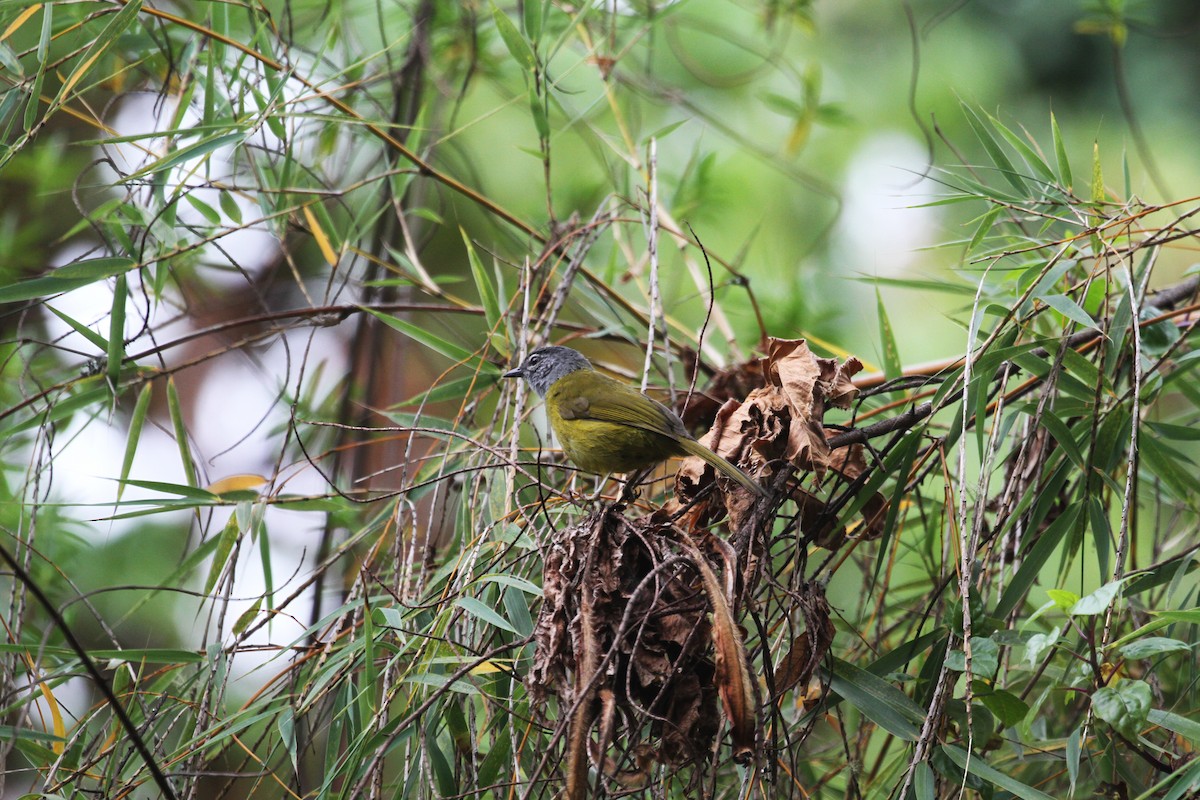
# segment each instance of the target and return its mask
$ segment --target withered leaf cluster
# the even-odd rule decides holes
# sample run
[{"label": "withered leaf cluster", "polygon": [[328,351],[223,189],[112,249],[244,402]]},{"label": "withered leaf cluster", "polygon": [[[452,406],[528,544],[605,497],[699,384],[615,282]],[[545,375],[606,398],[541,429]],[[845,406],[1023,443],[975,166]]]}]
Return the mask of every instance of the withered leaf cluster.
[{"label": "withered leaf cluster", "polygon": [[[732,757],[742,763],[755,761],[763,749],[759,734],[765,688],[778,695],[794,686],[806,687],[832,643],[833,627],[821,588],[807,583],[797,593],[797,615],[806,627],[782,654],[747,648],[745,631],[738,621],[762,582],[768,538],[778,519],[792,519],[791,531],[801,542],[835,547],[845,536],[835,514],[828,514],[819,487],[832,476],[849,485],[867,468],[858,449],[830,450],[822,418],[829,407],[848,408],[858,393],[850,379],[862,366],[855,358],[840,362],[813,354],[804,341],[770,340],[764,357],[724,376],[706,395],[711,404],[720,403],[703,443],[740,467],[771,492],[765,499],[721,476],[699,458],[684,458],[677,475],[675,496],[662,507],[637,517],[612,507],[596,511],[554,535],[544,560],[544,599],[535,630],[536,652],[527,683],[535,702],[556,696],[566,742],[566,798],[590,797],[589,769],[593,767],[613,791],[646,784],[653,764],[692,765],[691,780],[698,784],[720,750],[718,736],[724,723]],[[869,536],[882,518],[884,500],[874,497],[866,506],[864,531]],[[774,685],[766,687],[758,667],[764,658],[777,658]],[[782,503],[793,500],[797,511],[778,516]],[[720,395],[733,387],[746,390],[745,398]]]}]

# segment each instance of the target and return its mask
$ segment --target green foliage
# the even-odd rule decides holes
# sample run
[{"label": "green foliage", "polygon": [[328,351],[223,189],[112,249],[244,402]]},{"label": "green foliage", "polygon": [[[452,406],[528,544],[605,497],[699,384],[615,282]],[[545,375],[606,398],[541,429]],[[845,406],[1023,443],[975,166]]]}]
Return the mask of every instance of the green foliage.
[{"label": "green foliage", "polygon": [[[931,65],[911,87],[889,81],[909,31],[853,8],[825,20],[809,2],[298,4],[159,6],[86,2],[0,5],[0,530],[6,561],[0,669],[6,792],[38,797],[551,798],[568,784],[602,796],[829,797],[1190,797],[1199,790],[1197,551],[1200,392],[1194,382],[1193,200],[1172,196],[1198,169],[1180,153],[1164,176],[1128,98],[1148,98],[1162,71],[1140,66],[1137,10],[1115,1],[1076,8],[1076,32],[1116,53],[1115,106],[1081,111],[1070,100],[1022,117],[1016,78],[991,112],[923,76],[965,72],[987,86],[1017,72],[996,61],[994,8],[938,9],[919,33]],[[762,479],[794,473],[751,538],[733,520],[664,505],[673,483],[656,481],[609,519],[653,519],[671,533],[647,552],[671,554],[641,574],[635,559],[608,567],[633,586],[610,652],[573,650],[584,621],[543,616],[553,592],[564,547],[583,560],[596,542],[561,538],[621,491],[563,464],[522,387],[498,378],[530,345],[567,340],[619,376],[644,375],[699,433],[764,380],[745,353],[800,335],[826,355],[875,357],[848,412],[830,409],[815,424],[851,465],[776,461]],[[920,253],[918,273],[847,262],[854,246],[887,232],[857,205],[846,219],[839,184],[877,130],[912,127],[907,106],[936,112],[940,135],[920,208],[951,233]],[[727,683],[730,651],[747,659],[755,741],[741,758]],[[698,683],[665,700],[638,690],[688,662]],[[695,548],[726,583],[722,604],[682,567]],[[645,609],[685,578],[693,592],[653,620]],[[1132,153],[1121,151],[1095,117],[1128,122]],[[716,746],[693,754],[675,746],[712,723]],[[719,669],[714,637],[724,606],[734,621]],[[581,741],[595,752],[575,784],[570,753]],[[844,282],[845,270],[880,273],[865,294]],[[1050,9],[1012,26],[1052,33]],[[675,640],[659,633],[690,613],[698,621]],[[795,418],[775,433],[801,436]]]}]

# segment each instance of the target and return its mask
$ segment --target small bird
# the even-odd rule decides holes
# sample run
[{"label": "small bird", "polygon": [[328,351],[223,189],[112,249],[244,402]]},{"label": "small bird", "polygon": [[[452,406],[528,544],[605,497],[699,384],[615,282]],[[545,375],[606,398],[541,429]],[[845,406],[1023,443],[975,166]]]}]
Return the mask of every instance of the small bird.
[{"label": "small bird", "polygon": [[503,374],[504,378],[524,378],[537,394],[544,398],[548,419],[565,454],[578,467],[593,473],[628,472],[660,462],[672,456],[694,455],[757,495],[765,495],[764,489],[741,470],[697,441],[686,429],[680,417],[664,405],[627,385],[597,372],[585,356],[573,349],[562,346],[545,346],[533,350],[520,366]]}]

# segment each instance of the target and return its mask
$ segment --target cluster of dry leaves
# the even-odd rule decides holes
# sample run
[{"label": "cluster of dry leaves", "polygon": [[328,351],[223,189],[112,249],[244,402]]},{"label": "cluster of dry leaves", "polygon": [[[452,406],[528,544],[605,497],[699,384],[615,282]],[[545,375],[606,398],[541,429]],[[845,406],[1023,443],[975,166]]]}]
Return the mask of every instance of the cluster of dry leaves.
[{"label": "cluster of dry leaves", "polygon": [[[738,618],[771,566],[766,545],[779,520],[802,544],[834,548],[846,539],[845,528],[816,492],[832,472],[851,483],[867,470],[860,446],[830,451],[823,419],[828,408],[848,408],[859,393],[850,379],[862,366],[853,358],[841,363],[814,355],[803,340],[770,339],[764,357],[718,374],[697,406],[712,413],[710,431],[700,440],[769,489],[764,498],[717,474],[700,458],[685,458],[677,474],[674,497],[648,515],[628,516],[620,506],[597,511],[555,534],[544,564],[544,600],[535,630],[536,655],[527,683],[535,701],[554,694],[567,727],[566,798],[589,797],[589,765],[616,790],[644,786],[654,763],[695,766],[690,779],[699,784],[719,750],[718,735],[725,720],[733,759],[744,764],[755,762],[763,751],[761,728],[764,690],[772,703],[794,686],[807,687],[834,636],[829,609],[820,586],[805,583],[795,595],[806,629],[772,668],[770,685],[755,673],[773,654],[748,651]],[[866,503],[860,536],[872,537],[882,524],[885,501],[876,496]],[[684,419],[695,424],[695,410]]]}]

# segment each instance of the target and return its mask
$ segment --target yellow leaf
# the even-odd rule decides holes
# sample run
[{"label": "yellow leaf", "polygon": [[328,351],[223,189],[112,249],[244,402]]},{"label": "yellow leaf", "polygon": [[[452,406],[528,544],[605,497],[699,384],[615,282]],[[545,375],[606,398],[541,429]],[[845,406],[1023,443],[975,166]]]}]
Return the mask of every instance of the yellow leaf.
[{"label": "yellow leaf", "polygon": [[253,490],[266,483],[268,479],[264,476],[253,474],[237,474],[220,479],[205,487],[207,491],[218,495],[230,492],[239,491]]},{"label": "yellow leaf", "polygon": [[306,205],[302,209],[303,214],[312,234],[313,235],[322,254],[325,259],[330,266],[336,266],[338,259],[337,255],[328,238],[319,224],[310,207]]},{"label": "yellow leaf", "polygon": [[42,3],[37,3],[28,7],[20,14],[16,18],[0,36],[0,43],[8,38],[14,33],[33,15],[42,8]]}]

